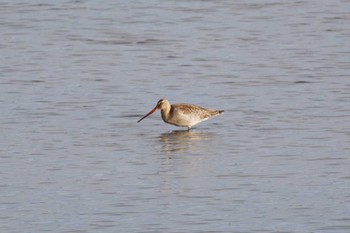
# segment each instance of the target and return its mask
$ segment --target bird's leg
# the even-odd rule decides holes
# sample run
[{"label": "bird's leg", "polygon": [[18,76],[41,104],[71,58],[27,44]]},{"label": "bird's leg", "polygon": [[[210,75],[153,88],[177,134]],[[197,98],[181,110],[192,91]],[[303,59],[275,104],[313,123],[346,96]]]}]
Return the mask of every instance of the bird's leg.
[{"label": "bird's leg", "polygon": [[190,126],[186,127],[188,128],[187,131],[190,131],[191,127]]}]

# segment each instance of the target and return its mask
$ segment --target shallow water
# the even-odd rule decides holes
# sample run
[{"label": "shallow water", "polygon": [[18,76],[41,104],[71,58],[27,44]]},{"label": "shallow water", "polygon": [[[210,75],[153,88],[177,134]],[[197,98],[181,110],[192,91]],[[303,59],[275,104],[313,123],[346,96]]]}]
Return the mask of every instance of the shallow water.
[{"label": "shallow water", "polygon": [[[0,138],[0,225],[3,232],[250,232],[350,232],[350,76],[350,46],[348,40],[350,36],[350,2],[342,0],[310,2],[306,1],[273,2],[269,1],[133,1],[80,1],[65,1],[61,3],[6,1],[0,3],[1,54],[0,59]],[[137,120],[151,109],[160,98],[167,98],[171,103],[184,102],[225,110],[224,114],[200,124],[188,132],[162,122],[158,112],[138,124]]]}]

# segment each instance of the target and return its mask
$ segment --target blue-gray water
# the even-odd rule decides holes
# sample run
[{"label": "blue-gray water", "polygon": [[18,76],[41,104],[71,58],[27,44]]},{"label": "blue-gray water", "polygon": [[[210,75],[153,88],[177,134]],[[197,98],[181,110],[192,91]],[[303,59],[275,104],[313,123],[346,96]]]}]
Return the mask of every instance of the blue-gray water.
[{"label": "blue-gray water", "polygon": [[[15,1],[0,1],[0,126],[0,232],[12,233],[25,232],[159,232],[163,233],[212,232],[256,233],[267,232],[302,233],[307,232],[346,233],[350,230],[350,2],[346,0],[320,1],[201,1],[197,0],[175,1],[146,0],[132,1],[30,1]],[[225,114],[202,123],[189,133],[163,123],[158,112],[137,125],[137,120],[151,109],[160,98],[167,98],[171,103],[184,102],[225,110]]]}]

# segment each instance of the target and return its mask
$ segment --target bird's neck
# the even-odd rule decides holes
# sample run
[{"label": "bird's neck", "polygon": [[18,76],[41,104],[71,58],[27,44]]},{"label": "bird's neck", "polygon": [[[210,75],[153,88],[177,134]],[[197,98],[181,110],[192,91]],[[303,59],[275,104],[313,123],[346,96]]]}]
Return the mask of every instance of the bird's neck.
[{"label": "bird's neck", "polygon": [[170,105],[168,106],[164,107],[166,108],[161,109],[161,113],[163,120],[169,119],[170,115],[170,111],[171,107]]}]

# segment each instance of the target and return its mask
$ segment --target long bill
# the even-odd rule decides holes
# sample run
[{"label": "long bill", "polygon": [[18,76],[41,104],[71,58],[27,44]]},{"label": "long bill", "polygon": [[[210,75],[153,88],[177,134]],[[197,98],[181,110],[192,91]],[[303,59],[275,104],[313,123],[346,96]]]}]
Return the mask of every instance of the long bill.
[{"label": "long bill", "polygon": [[157,109],[157,107],[156,107],[153,109],[139,120],[136,122],[138,123],[144,119],[145,118],[154,113]]}]

